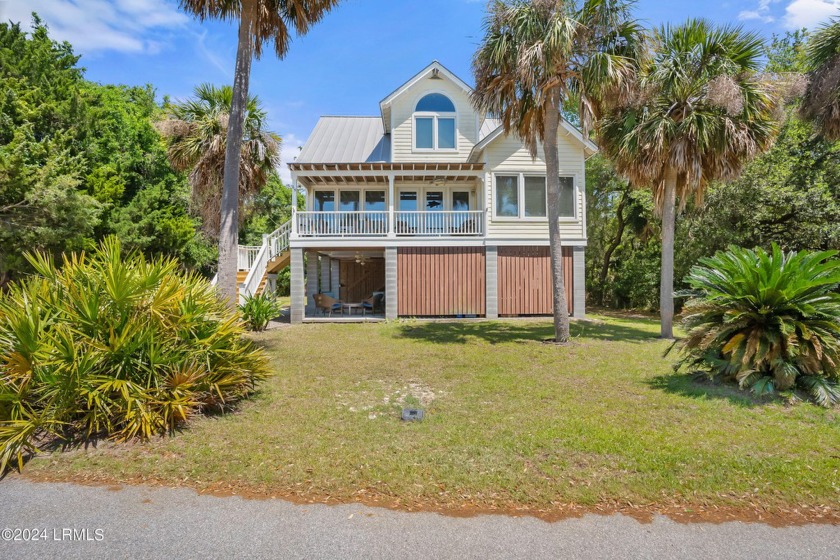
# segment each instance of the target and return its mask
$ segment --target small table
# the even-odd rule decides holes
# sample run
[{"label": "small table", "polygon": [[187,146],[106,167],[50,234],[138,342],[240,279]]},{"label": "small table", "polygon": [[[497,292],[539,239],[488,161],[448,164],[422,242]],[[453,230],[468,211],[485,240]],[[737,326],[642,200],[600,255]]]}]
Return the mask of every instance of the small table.
[{"label": "small table", "polygon": [[345,309],[351,317],[354,309],[361,309],[363,316],[365,310],[362,303],[342,303],[342,314],[344,314]]}]

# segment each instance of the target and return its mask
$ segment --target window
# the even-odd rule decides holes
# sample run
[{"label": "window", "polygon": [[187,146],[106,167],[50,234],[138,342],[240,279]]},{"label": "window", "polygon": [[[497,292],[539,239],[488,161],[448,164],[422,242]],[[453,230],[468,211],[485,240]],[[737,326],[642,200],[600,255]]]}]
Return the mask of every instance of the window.
[{"label": "window", "polygon": [[465,191],[452,191],[452,211],[468,211],[469,209],[470,193]]},{"label": "window", "polygon": [[524,217],[547,217],[546,182],[545,177],[529,176],[524,176]]},{"label": "window", "polygon": [[444,95],[439,93],[430,93],[420,99],[415,108],[414,125],[414,146],[416,150],[456,150],[456,110],[452,101]]},{"label": "window", "polygon": [[417,192],[413,191],[402,191],[399,195],[399,210],[404,211],[418,211],[417,202]]},{"label": "window", "polygon": [[335,210],[335,195],[334,191],[315,191],[315,198],[314,202],[315,204],[314,211],[330,212]]},{"label": "window", "polygon": [[415,120],[416,147],[419,149],[434,149],[434,135],[433,131],[434,125],[434,117],[417,117]]},{"label": "window", "polygon": [[504,217],[519,217],[519,212],[518,181],[518,176],[496,176],[496,215]]},{"label": "window", "polygon": [[385,200],[385,191],[366,191],[365,198],[364,209],[367,211],[383,211],[386,209]]},{"label": "window", "polygon": [[[547,215],[547,189],[545,176],[520,174],[514,175],[495,175],[495,216],[506,218],[535,219],[545,219]],[[560,191],[559,214],[561,219],[576,219],[576,197],[575,180],[573,176],[560,176]]]},{"label": "window", "polygon": [[358,211],[360,203],[360,195],[359,191],[340,191],[340,202],[339,211]]}]

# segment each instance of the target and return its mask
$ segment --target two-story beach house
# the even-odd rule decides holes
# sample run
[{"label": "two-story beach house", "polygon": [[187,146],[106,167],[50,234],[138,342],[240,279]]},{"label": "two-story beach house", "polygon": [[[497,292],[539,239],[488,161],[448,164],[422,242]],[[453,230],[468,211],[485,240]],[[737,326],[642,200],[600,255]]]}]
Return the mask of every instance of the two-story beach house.
[{"label": "two-story beach house", "polygon": [[[348,320],[407,317],[488,317],[552,314],[552,294],[549,262],[545,165],[541,152],[535,160],[519,139],[505,134],[498,121],[476,111],[470,101],[471,87],[435,61],[381,100],[379,116],[323,116],[290,167],[294,185],[305,193],[306,211],[294,211],[291,222],[264,238],[262,247],[240,247],[241,293],[258,293],[282,267],[291,266],[291,322],[330,319]],[[584,254],[586,243],[584,163],[598,148],[569,123],[562,124],[559,142],[562,194],[561,227],[570,313],[578,317],[584,314]]]}]

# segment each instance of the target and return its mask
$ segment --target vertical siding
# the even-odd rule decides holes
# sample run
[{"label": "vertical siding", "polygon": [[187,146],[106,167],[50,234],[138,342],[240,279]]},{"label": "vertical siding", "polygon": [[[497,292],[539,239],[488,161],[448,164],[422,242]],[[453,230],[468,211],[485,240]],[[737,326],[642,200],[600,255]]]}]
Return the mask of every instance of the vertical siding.
[{"label": "vertical siding", "polygon": [[350,303],[358,302],[371,296],[373,291],[384,291],[385,283],[385,261],[378,259],[374,259],[367,262],[364,266],[354,261],[342,260],[340,264],[340,299],[345,302]]},{"label": "vertical siding", "polygon": [[420,247],[416,248],[398,248],[397,266],[399,314],[403,316],[432,316],[483,315],[485,311],[485,256],[483,247]]},{"label": "vertical siding", "polygon": [[[518,246],[516,247],[498,247],[498,315],[551,315],[553,310],[549,247]],[[573,253],[571,247],[563,247],[563,257],[565,290],[569,313],[573,313],[573,291],[574,287],[573,270]]]}]

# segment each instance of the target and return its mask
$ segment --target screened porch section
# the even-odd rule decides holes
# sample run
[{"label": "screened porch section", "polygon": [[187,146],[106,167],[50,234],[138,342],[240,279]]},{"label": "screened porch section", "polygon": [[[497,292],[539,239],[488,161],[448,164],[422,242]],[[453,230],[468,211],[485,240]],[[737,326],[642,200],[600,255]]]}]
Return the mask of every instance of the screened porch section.
[{"label": "screened porch section", "polygon": [[318,251],[310,250],[306,252],[307,265],[306,278],[307,305],[304,320],[384,320],[385,304],[385,264],[383,249],[323,249]]}]

